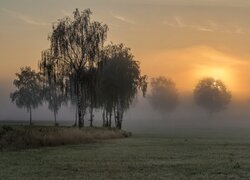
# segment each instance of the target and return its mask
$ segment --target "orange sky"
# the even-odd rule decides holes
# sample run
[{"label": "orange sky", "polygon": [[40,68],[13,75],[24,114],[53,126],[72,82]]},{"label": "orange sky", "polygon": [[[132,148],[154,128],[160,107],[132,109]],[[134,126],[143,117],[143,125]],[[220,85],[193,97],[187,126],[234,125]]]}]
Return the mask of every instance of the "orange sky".
[{"label": "orange sky", "polygon": [[122,42],[131,48],[136,57],[141,63],[142,71],[150,77],[153,77],[161,75],[171,77],[176,83],[180,91],[192,91],[195,84],[201,77],[211,76],[222,79],[235,96],[250,97],[250,52],[250,2],[242,0],[220,0],[216,1],[206,0],[192,0],[188,1],[184,0],[132,0],[109,0],[105,1],[97,0],[71,0],[73,1],[59,0],[50,1],[16,0],[1,0],[0,5],[0,81],[9,81],[11,84],[14,77],[14,73],[18,71],[20,67],[29,65],[36,69],[40,56],[40,52],[48,47],[47,35],[51,30],[51,24],[58,19],[70,14],[76,7],[80,9],[91,8],[95,20],[101,21],[109,25],[109,36],[108,41],[112,41],[118,43]]},{"label": "orange sky", "polygon": [[142,63],[142,68],[145,73],[152,77],[163,75],[173,78],[177,83],[177,87],[182,90],[187,91],[191,91],[199,79],[210,76],[219,79],[223,80],[233,94],[238,95],[248,95],[249,89],[249,64],[247,60],[239,57],[234,56],[218,51],[213,48],[206,46],[194,46],[194,47],[178,49],[170,50],[157,51],[153,53],[149,54],[142,54],[143,59],[147,59]]}]

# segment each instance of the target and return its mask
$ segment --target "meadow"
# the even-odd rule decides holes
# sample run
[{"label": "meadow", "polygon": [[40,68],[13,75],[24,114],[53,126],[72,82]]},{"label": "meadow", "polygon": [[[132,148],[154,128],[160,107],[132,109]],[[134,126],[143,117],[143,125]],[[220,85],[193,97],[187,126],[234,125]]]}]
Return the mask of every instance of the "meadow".
[{"label": "meadow", "polygon": [[31,149],[11,151],[4,151],[0,152],[0,179],[125,179],[141,179],[145,180],[160,179],[194,179],[205,180],[216,179],[221,180],[246,179],[250,179],[250,142],[248,138],[239,136],[231,137],[199,136],[182,136],[156,135],[136,134],[129,138],[108,140],[95,143],[74,145],[69,145],[54,147],[45,147],[37,149]]}]

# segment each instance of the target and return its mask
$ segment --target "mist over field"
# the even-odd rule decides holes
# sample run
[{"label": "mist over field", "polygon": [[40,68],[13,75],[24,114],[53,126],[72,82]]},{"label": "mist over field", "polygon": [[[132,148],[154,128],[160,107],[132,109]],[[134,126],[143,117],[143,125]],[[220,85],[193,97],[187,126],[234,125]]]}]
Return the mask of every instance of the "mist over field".
[{"label": "mist over field", "polygon": [[[180,95],[180,103],[174,111],[164,116],[160,113],[152,108],[148,100],[148,97],[143,98],[141,94],[135,99],[130,109],[125,113],[124,122],[124,129],[137,133],[155,134],[159,133],[177,135],[181,133],[196,134],[213,134],[211,133],[228,134],[239,135],[242,133],[246,133],[250,127],[250,120],[249,122],[250,113],[249,108],[250,104],[249,99],[239,99],[233,97],[232,102],[225,111],[215,113],[211,119],[206,110],[196,105],[194,101],[192,92],[184,93],[184,95]],[[0,103],[0,121],[19,122],[28,122],[28,114],[26,110],[18,108],[15,104],[11,103],[9,96],[9,91],[14,88],[10,83],[6,82],[5,88],[1,88]],[[73,125],[75,117],[75,108],[69,102],[68,105],[64,105],[59,111],[58,116],[58,122],[67,125]],[[47,109],[47,104],[44,105],[35,110],[33,114],[34,116],[34,123],[43,124],[53,124],[53,113]],[[95,110],[94,123],[95,127],[102,124],[101,110]],[[86,114],[86,125],[89,125],[89,118]],[[6,90],[7,87],[11,88]]]}]

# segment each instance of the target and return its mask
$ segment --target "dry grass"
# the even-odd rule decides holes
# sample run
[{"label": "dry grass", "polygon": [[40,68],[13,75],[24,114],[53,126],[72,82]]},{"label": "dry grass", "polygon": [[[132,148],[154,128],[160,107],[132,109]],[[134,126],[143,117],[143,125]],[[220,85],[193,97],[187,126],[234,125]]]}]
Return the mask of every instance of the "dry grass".
[{"label": "dry grass", "polygon": [[131,134],[127,132],[120,130],[115,129],[99,128],[82,128],[82,129],[70,127],[41,127],[33,126],[35,127],[21,126],[2,126],[0,129],[0,149],[18,149],[39,147],[46,146],[56,146],[70,144],[74,144],[95,142],[101,140],[118,138],[122,138],[131,136]]}]

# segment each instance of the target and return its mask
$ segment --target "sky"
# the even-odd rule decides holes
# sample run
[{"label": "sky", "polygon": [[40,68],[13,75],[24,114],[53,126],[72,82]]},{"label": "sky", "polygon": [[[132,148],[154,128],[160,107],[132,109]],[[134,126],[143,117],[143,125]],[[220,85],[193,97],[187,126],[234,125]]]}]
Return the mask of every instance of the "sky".
[{"label": "sky", "polygon": [[172,78],[176,83],[177,87],[181,93],[192,93],[195,85],[199,79],[209,76],[223,80],[235,99],[249,99],[250,95],[250,50],[250,1],[246,0],[104,0],[42,0],[0,0],[0,109],[0,113],[3,113],[5,107],[11,107],[9,100],[9,94],[14,88],[12,84],[15,74],[22,66],[30,66],[36,70],[41,51],[49,47],[48,36],[52,28],[52,24],[61,18],[71,15],[75,8],[82,10],[89,8],[93,11],[93,20],[101,21],[109,26],[108,38],[107,42],[122,43],[131,48],[136,60],[140,61],[142,73],[147,74],[149,78],[160,76],[164,76]]}]

